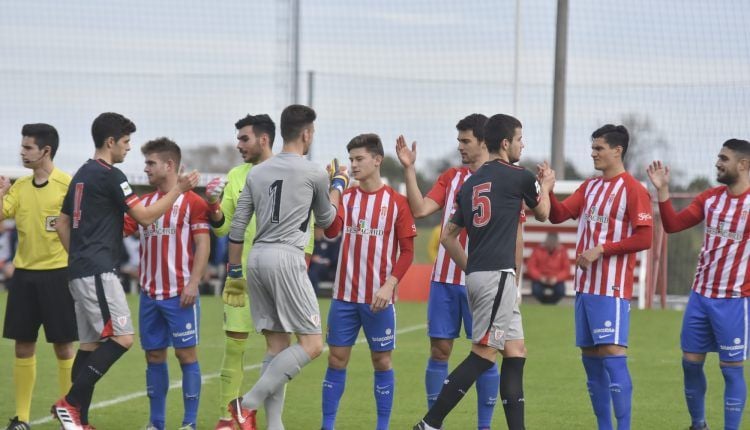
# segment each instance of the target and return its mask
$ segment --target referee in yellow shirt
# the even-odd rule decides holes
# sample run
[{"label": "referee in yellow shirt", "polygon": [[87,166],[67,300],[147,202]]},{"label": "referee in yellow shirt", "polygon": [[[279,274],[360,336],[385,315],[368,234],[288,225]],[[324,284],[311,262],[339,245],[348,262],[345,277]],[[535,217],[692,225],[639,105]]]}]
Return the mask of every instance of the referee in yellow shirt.
[{"label": "referee in yellow shirt", "polygon": [[29,429],[31,399],[36,377],[36,365],[35,350],[40,325],[44,326],[46,340],[53,345],[58,363],[58,379],[61,396],[67,392],[71,384],[71,373],[74,363],[74,351],[73,342],[77,340],[77,329],[72,298],[68,288],[67,266],[68,256],[61,243],[55,230],[55,224],[71,179],[70,175],[55,168],[53,159],[58,148],[59,138],[56,129],[49,124],[25,124],[22,129],[21,156],[24,167],[31,169],[33,174],[19,179],[11,186],[9,178],[0,176],[0,220],[14,217],[18,233],[18,247],[13,262],[16,269],[9,283],[3,337],[15,340],[15,360],[13,370],[17,416],[10,421],[7,430],[20,430]]}]

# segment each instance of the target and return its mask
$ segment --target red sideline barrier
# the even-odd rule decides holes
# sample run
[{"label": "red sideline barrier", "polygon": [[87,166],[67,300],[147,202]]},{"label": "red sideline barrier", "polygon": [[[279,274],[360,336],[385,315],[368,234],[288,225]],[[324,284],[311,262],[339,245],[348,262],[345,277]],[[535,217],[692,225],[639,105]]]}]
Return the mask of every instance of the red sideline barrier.
[{"label": "red sideline barrier", "polygon": [[398,285],[398,301],[426,302],[428,300],[429,292],[430,278],[432,270],[432,264],[412,264]]}]

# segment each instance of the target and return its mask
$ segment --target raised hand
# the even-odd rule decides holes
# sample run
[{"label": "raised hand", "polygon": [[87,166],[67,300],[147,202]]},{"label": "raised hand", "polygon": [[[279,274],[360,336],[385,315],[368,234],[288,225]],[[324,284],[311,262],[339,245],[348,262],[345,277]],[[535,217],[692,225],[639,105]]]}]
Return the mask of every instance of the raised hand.
[{"label": "raised hand", "polygon": [[200,175],[196,169],[187,174],[183,173],[185,167],[180,167],[180,173],[178,179],[178,186],[181,192],[185,192],[190,190],[194,188],[199,183]]},{"label": "raised hand", "polygon": [[417,144],[416,141],[412,142],[411,150],[407,145],[406,140],[402,134],[397,138],[396,147],[396,152],[399,160],[403,167],[407,168],[413,166],[416,161],[417,152],[416,148]]},{"label": "raised hand", "polygon": [[668,187],[670,180],[670,171],[669,167],[665,165],[659,160],[654,160],[647,168],[647,174],[650,180],[657,190],[659,190],[665,187]]},{"label": "raised hand", "polygon": [[212,205],[218,203],[221,197],[223,190],[227,184],[227,180],[222,177],[217,177],[210,180],[206,186],[206,191],[205,191],[207,202]]},{"label": "raised hand", "polygon": [[343,194],[344,190],[348,187],[349,181],[349,177],[346,166],[340,164],[336,157],[330,161],[326,168],[329,175],[330,185],[330,189],[336,189]]},{"label": "raised hand", "polygon": [[8,191],[11,185],[10,179],[8,177],[4,176],[0,176],[0,196],[4,196]]}]

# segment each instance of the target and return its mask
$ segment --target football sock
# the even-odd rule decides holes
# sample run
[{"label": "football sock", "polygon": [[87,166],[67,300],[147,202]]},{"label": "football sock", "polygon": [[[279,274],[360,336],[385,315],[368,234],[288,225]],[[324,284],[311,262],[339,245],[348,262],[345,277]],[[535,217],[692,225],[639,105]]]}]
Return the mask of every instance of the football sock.
[{"label": "football sock", "polygon": [[109,369],[128,349],[110,339],[101,344],[95,351],[91,352],[88,360],[78,374],[71,388],[66,397],[69,403],[82,409],[88,409],[90,405],[95,385],[98,381]]},{"label": "football sock", "polygon": [[[279,389],[269,395],[264,401],[264,405],[268,430],[283,430],[284,428],[282,418],[285,396],[286,385],[282,385]],[[275,356],[274,354],[266,353],[263,360],[260,375],[262,376]]]},{"label": "football sock", "polygon": [[494,365],[480,375],[476,382],[477,398],[477,407],[478,419],[477,426],[479,430],[490,428],[491,422],[498,395],[500,378],[498,371],[497,364],[492,364]]},{"label": "football sock", "polygon": [[684,390],[687,407],[691,417],[692,425],[698,428],[705,424],[705,396],[707,388],[706,377],[703,368],[705,362],[694,362],[683,359],[682,363],[684,378]]},{"label": "football sock", "polygon": [[627,365],[627,358],[624,354],[619,356],[608,356],[603,358],[605,367],[610,379],[610,389],[615,417],[616,417],[618,430],[630,430],[632,393],[633,388],[631,379]]},{"label": "football sock", "polygon": [[182,376],[182,388],[184,409],[183,426],[190,424],[194,426],[197,424],[197,417],[200,398],[201,386],[201,372],[199,363],[197,361],[192,363],[181,364]]},{"label": "football sock", "polygon": [[500,382],[500,395],[505,413],[507,423],[509,430],[525,430],[524,407],[525,402],[523,388],[523,370],[526,359],[523,357],[509,357],[502,360],[501,369],[502,379]]},{"label": "football sock", "polygon": [[[73,363],[71,371],[71,384],[75,380],[87,363],[92,351],[85,351],[79,349],[76,354]],[[89,408],[87,404],[85,407],[81,406],[80,411],[80,415],[82,424],[88,424],[88,410]]]},{"label": "football sock", "polygon": [[228,411],[227,406],[229,402],[239,397],[240,388],[243,380],[243,362],[245,347],[247,339],[237,339],[226,336],[224,352],[220,373],[219,384],[220,400],[219,404],[220,410],[219,417],[226,420],[231,419],[231,415]]},{"label": "football sock", "polygon": [[744,375],[743,366],[721,366],[721,371],[723,375],[725,382],[724,403],[725,407],[724,414],[724,426],[725,430],[735,430],[740,428],[744,407],[746,401],[747,391]]},{"label": "football sock", "polygon": [[275,392],[300,372],[302,368],[312,360],[298,343],[281,351],[269,364],[266,370],[250,391],[243,396],[242,406],[256,411],[259,407],[269,395]]},{"label": "football sock", "polygon": [[390,418],[392,410],[395,387],[395,381],[393,368],[388,370],[374,372],[374,382],[373,386],[377,413],[377,421],[376,430],[388,430]]},{"label": "football sock", "polygon": [[600,357],[582,355],[582,361],[587,377],[587,383],[588,391],[595,416],[597,420],[597,425],[599,430],[613,430],[611,401],[610,384],[609,376],[604,366],[604,360]]},{"label": "football sock", "polygon": [[340,400],[345,389],[346,379],[346,369],[335,369],[328,366],[322,385],[322,430],[333,430]]},{"label": "football sock", "polygon": [[471,351],[468,356],[446,379],[446,381],[440,393],[433,406],[424,417],[423,421],[431,427],[440,428],[445,418],[448,414],[459,402],[474,383],[481,373],[493,366],[494,362],[485,359]]},{"label": "football sock", "polygon": [[16,414],[20,420],[28,423],[30,420],[30,412],[33,388],[34,388],[36,376],[36,360],[35,355],[27,358],[15,358],[13,370],[13,376],[15,385]]},{"label": "football sock", "polygon": [[165,426],[166,406],[166,399],[169,386],[168,366],[166,362],[160,363],[151,363],[147,363],[146,375],[147,395],[149,399],[150,414],[149,419],[150,423],[159,430],[164,430]]},{"label": "football sock", "polygon": [[425,384],[428,409],[431,409],[438,396],[443,386],[443,384],[448,375],[448,361],[440,361],[429,358],[425,373]]},{"label": "football sock", "polygon": [[72,383],[71,377],[74,360],[73,358],[67,359],[61,359],[57,358],[58,376],[58,380],[60,395],[61,396],[65,395],[71,387]]}]

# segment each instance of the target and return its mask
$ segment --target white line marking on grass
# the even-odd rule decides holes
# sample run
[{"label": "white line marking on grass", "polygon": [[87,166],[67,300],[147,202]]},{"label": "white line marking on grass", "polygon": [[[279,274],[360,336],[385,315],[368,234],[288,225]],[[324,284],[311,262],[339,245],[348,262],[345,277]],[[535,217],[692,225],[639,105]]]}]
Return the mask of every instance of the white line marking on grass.
[{"label": "white line marking on grass", "polygon": [[[95,403],[90,406],[90,410],[99,409],[122,403],[138,398],[147,396],[146,391],[144,390],[116,397],[112,399]],[[426,328],[426,324],[420,324],[418,325],[410,326],[403,329],[397,330],[396,334],[402,334],[411,332]],[[202,384],[215,379],[221,376],[219,372],[202,375]],[[53,421],[51,416],[37,419],[30,422],[29,425],[38,425]],[[245,371],[261,368],[263,363],[257,363],[244,366]],[[182,383],[181,379],[170,383],[169,390],[182,387]],[[366,337],[356,340],[356,344],[367,343]],[[329,351],[327,346],[323,348],[323,352]]]}]

